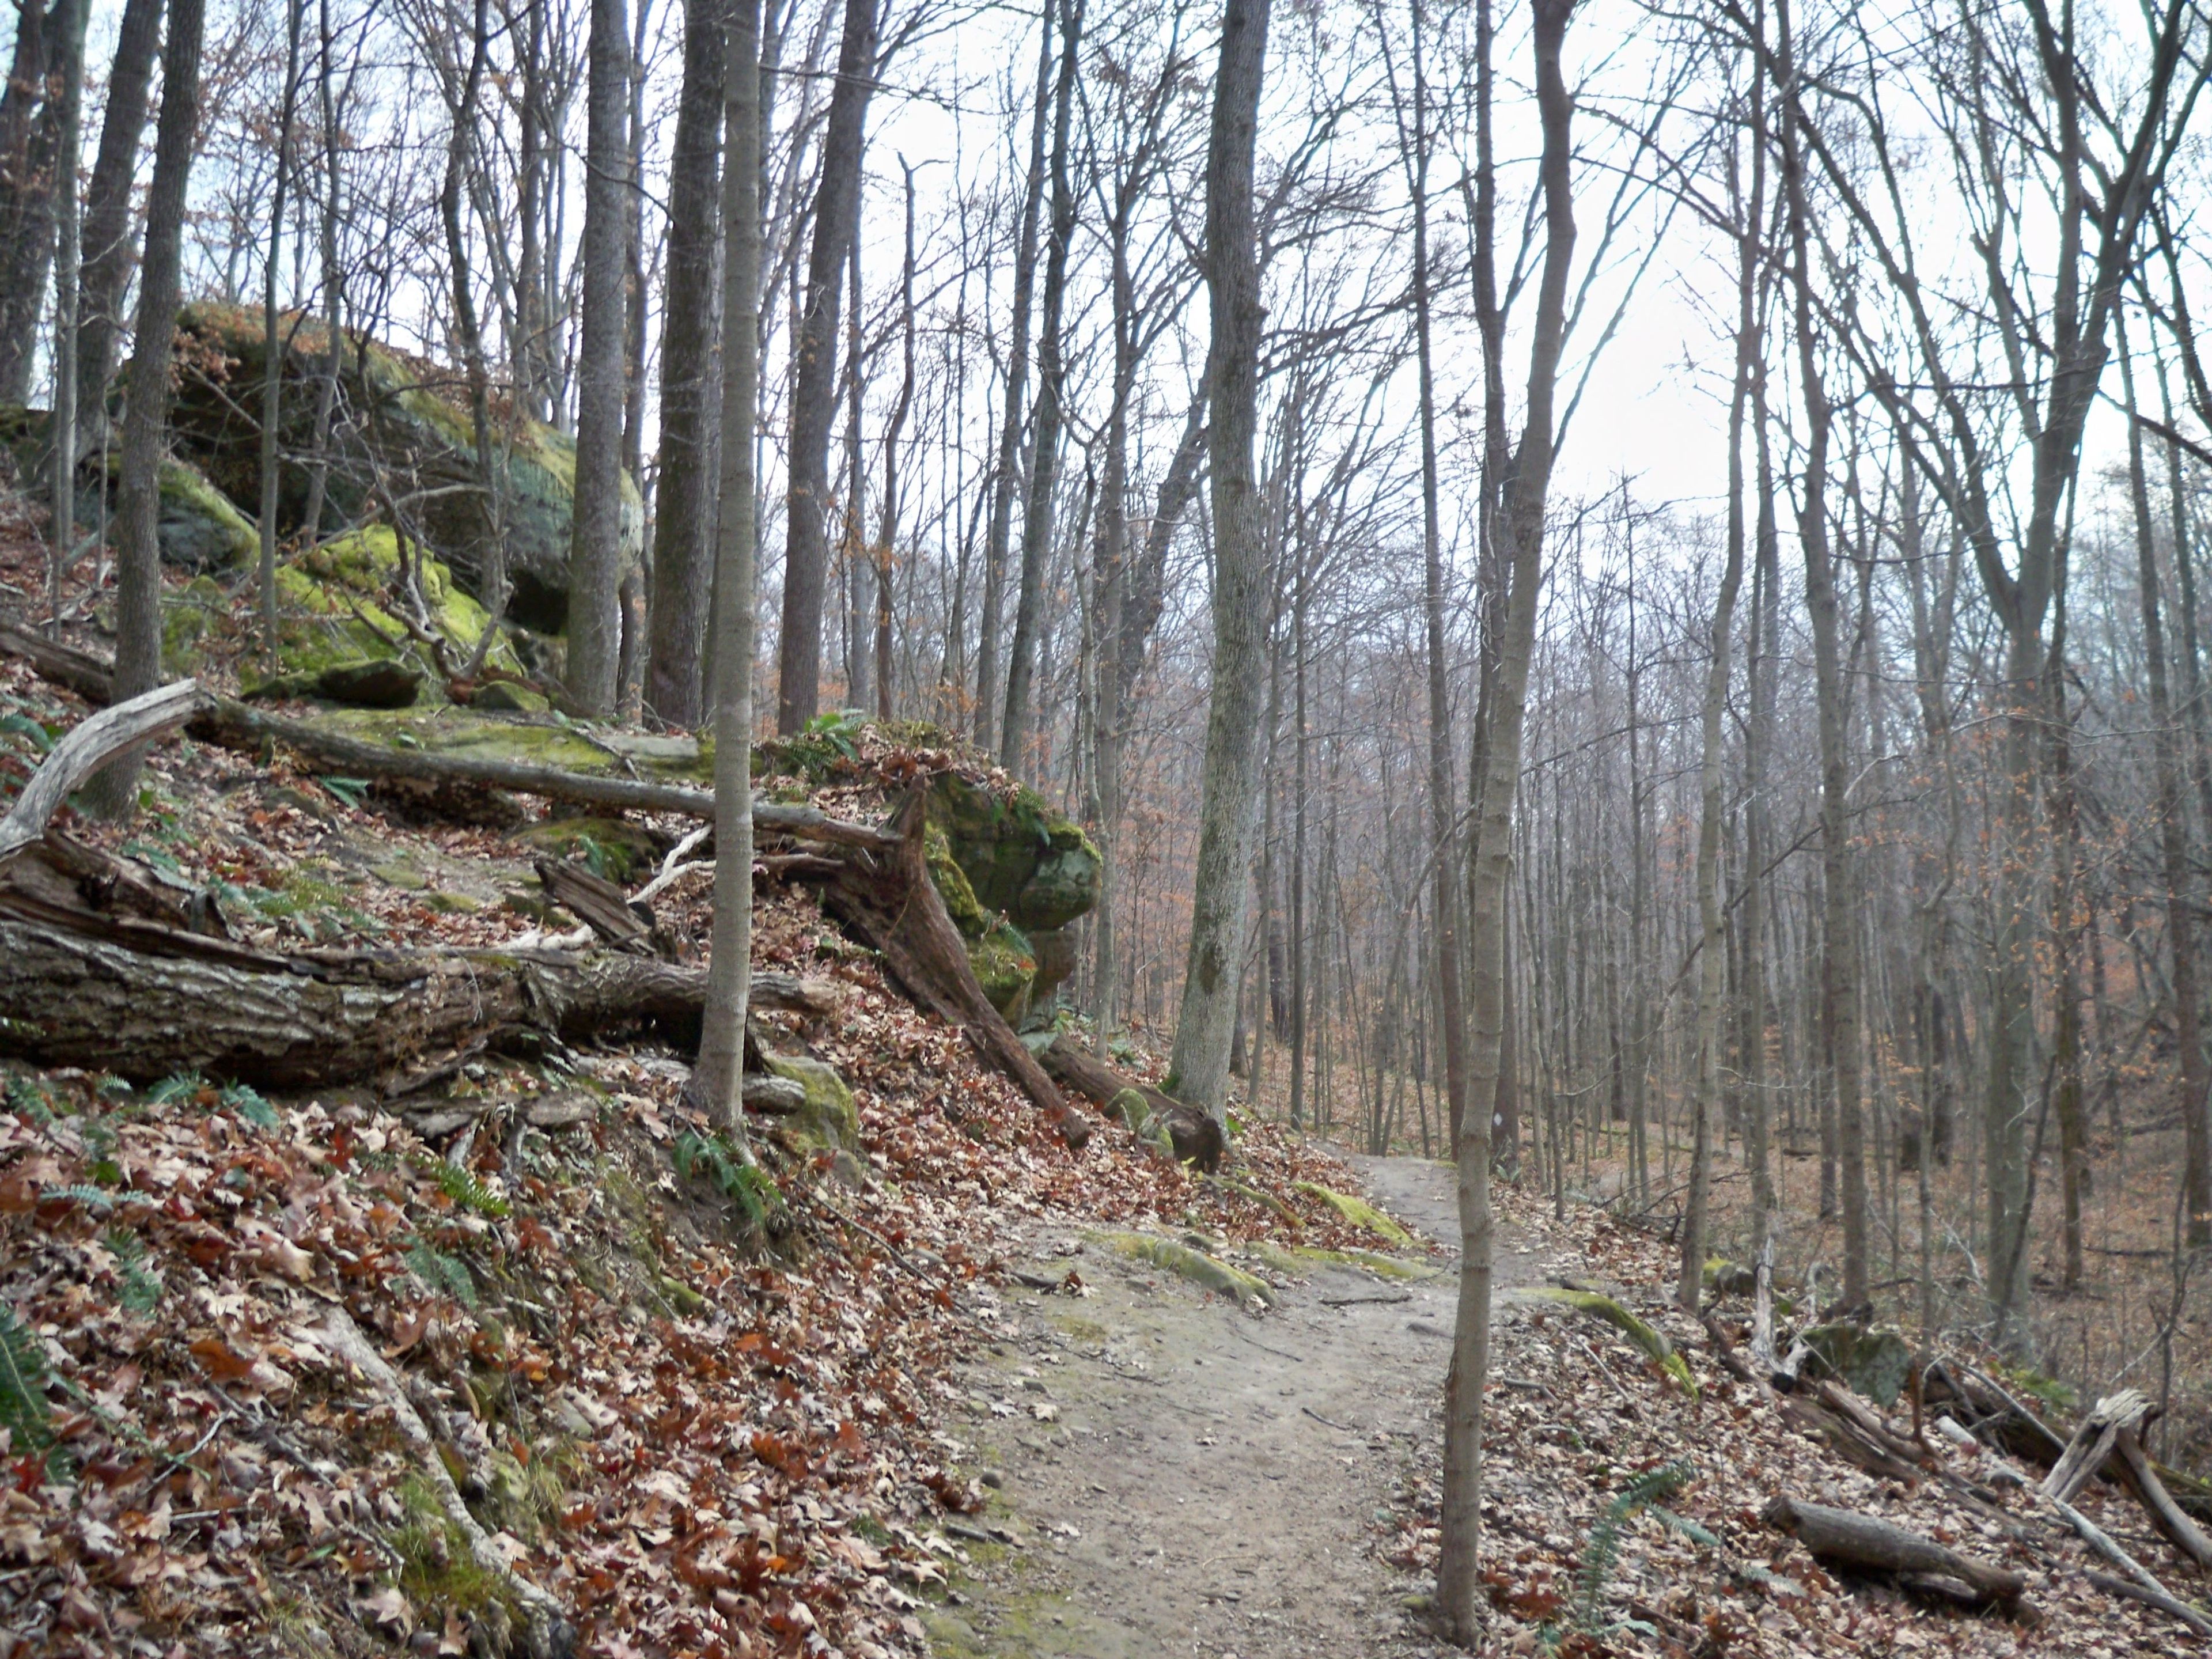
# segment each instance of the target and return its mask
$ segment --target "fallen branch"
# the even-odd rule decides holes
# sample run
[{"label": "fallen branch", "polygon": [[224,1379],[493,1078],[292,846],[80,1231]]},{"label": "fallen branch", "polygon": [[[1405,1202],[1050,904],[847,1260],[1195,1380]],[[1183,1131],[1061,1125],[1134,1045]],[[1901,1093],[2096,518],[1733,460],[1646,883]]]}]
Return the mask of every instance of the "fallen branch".
[{"label": "fallen branch", "polygon": [[2140,1584],[2130,1579],[2086,1569],[2083,1576],[2094,1586],[2110,1594],[2136,1601],[2169,1613],[2201,1636],[2212,1637],[2212,1620],[2163,1590]]},{"label": "fallen branch", "polygon": [[1793,1534],[1816,1559],[1864,1571],[1948,1577],[1964,1584],[1985,1601],[2016,1603],[2027,1586],[2025,1576],[1961,1554],[1919,1534],[1881,1520],[1848,1510],[1807,1503],[1781,1494],[1770,1502],[1762,1514],[1768,1523]]},{"label": "fallen branch", "polygon": [[2117,1436],[2115,1445],[2137,1497],[2161,1534],[2176,1547],[2203,1568],[2212,1571],[2212,1540],[2180,1509],[2142,1446],[2135,1429],[2126,1427]]},{"label": "fallen branch", "polygon": [[436,1496],[448,1525],[465,1543],[475,1565],[503,1589],[525,1615],[524,1650],[533,1659],[564,1659],[574,1651],[574,1631],[563,1609],[545,1590],[511,1570],[501,1551],[469,1510],[446,1465],[441,1448],[408,1396],[404,1382],[341,1306],[328,1309],[319,1333],[337,1357],[356,1370],[384,1399],[401,1434],[420,1455],[418,1473]]},{"label": "fallen branch", "polygon": [[0,862],[41,838],[52,817],[70,794],[115,756],[179,726],[213,704],[213,696],[190,681],[159,688],[110,708],[79,723],[55,745],[25,786],[13,809],[0,823]]}]

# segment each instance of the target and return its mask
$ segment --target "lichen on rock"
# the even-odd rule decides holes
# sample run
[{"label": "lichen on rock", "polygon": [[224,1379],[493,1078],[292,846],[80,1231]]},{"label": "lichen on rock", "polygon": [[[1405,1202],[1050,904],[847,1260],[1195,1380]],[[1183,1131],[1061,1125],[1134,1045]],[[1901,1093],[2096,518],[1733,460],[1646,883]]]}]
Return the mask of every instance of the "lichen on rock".
[{"label": "lichen on rock", "polygon": [[767,1066],[775,1074],[799,1084],[805,1092],[805,1103],[794,1112],[781,1120],[787,1135],[803,1145],[830,1152],[857,1151],[860,1144],[859,1115],[853,1094],[834,1067],[824,1062],[805,1055],[765,1055]]}]

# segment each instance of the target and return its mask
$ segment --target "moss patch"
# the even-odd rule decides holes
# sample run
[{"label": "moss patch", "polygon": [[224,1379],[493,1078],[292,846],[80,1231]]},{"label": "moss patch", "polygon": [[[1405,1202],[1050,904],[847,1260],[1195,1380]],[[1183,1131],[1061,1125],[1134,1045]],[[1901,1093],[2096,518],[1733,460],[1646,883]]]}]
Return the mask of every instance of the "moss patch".
[{"label": "moss patch", "polygon": [[804,1056],[769,1055],[766,1061],[773,1073],[799,1084],[805,1092],[805,1101],[797,1112],[781,1120],[788,1133],[801,1144],[831,1152],[852,1152],[860,1145],[858,1109],[849,1089],[834,1068],[824,1062]]},{"label": "moss patch", "polygon": [[1415,1241],[1404,1227],[1364,1200],[1313,1182],[1301,1182],[1295,1183],[1297,1190],[1326,1203],[1347,1222],[1371,1231],[1401,1247],[1412,1247]]},{"label": "moss patch", "polygon": [[1317,1267],[1353,1267],[1370,1272],[1382,1279],[1402,1282],[1419,1281],[1439,1276],[1441,1270],[1417,1266],[1377,1252],[1302,1246],[1282,1246],[1260,1240],[1245,1247],[1249,1254],[1275,1272],[1303,1274]]},{"label": "moss patch", "polygon": [[1235,1267],[1200,1249],[1170,1240],[1134,1233],[1116,1233],[1104,1236],[1115,1249],[1130,1259],[1146,1261],[1241,1303],[1273,1306],[1277,1300],[1276,1292],[1264,1280]]},{"label": "moss patch", "polygon": [[659,840],[641,825],[619,817],[582,817],[552,820],[526,826],[514,832],[512,838],[526,847],[556,860],[580,858],[594,872],[609,880],[625,884],[656,864],[662,850]]},{"label": "moss patch", "polygon": [[180,460],[168,459],[159,469],[157,539],[163,561],[197,571],[244,567],[258,557],[258,529],[198,470]]},{"label": "moss patch", "polygon": [[1100,866],[1098,854],[1079,826],[1050,811],[1035,793],[1022,787],[1003,796],[956,774],[946,773],[933,780],[928,809],[931,822],[944,832],[951,854],[964,872],[983,910],[1003,913],[1024,931],[1058,928],[1088,913],[1096,903]]}]

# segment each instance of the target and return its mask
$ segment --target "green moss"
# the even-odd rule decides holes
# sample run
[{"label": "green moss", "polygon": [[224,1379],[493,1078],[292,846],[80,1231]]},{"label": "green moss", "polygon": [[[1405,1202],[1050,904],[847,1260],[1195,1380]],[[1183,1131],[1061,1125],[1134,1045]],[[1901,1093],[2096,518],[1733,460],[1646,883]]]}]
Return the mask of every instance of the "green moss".
[{"label": "green moss", "polygon": [[199,575],[174,594],[164,596],[162,622],[162,653],[165,669],[175,674],[197,674],[202,665],[206,641],[231,631],[230,594],[212,577]]},{"label": "green moss", "polygon": [[1864,1328],[1839,1322],[1803,1330],[1800,1338],[1815,1356],[1814,1376],[1825,1373],[1839,1377],[1856,1391],[1886,1407],[1895,1404],[1914,1365],[1913,1348],[1899,1333],[1887,1328]]},{"label": "green moss", "polygon": [[834,1068],[823,1062],[805,1056],[767,1055],[769,1068],[777,1075],[799,1084],[805,1091],[805,1101],[797,1112],[781,1120],[789,1133],[803,1144],[830,1152],[857,1150],[860,1144],[859,1115],[852,1092]]},{"label": "green moss", "polygon": [[1036,962],[1027,940],[1012,926],[1001,924],[981,939],[970,941],[968,949],[970,963],[983,993],[1008,1023],[1018,1026],[1028,1009],[1031,988],[1036,977]]},{"label": "green moss", "polygon": [[1699,1389],[1687,1365],[1663,1334],[1626,1309],[1615,1299],[1596,1292],[1559,1288],[1539,1288],[1527,1292],[1530,1297],[1559,1303],[1610,1323],[1679,1383],[1693,1401],[1699,1398]]},{"label": "green moss", "polygon": [[428,1606],[450,1607],[465,1614],[483,1616],[497,1607],[511,1620],[518,1610],[507,1601],[507,1586],[477,1561],[462,1531],[446,1514],[435,1487],[426,1476],[414,1475],[403,1481],[398,1490],[404,1518],[387,1540],[399,1558],[398,1586],[413,1601]]},{"label": "green moss", "polygon": [[932,785],[929,819],[945,833],[951,853],[969,878],[977,900],[984,910],[1001,912],[1026,931],[1061,927],[1090,910],[1096,903],[1101,860],[1080,828],[1051,811],[1034,792],[1020,787],[1003,796],[954,773],[939,774]]},{"label": "green moss", "polygon": [[924,846],[927,867],[952,921],[965,939],[981,939],[988,928],[988,920],[965,872],[954,855],[944,830],[933,823],[924,828]]},{"label": "green moss", "polygon": [[1264,1280],[1231,1266],[1201,1250],[1172,1241],[1135,1233],[1108,1234],[1108,1240],[1121,1255],[1147,1262],[1241,1303],[1273,1306],[1277,1294]]},{"label": "green moss", "polygon": [[199,471],[183,461],[164,460],[159,471],[157,537],[163,560],[196,570],[238,568],[251,564],[258,556],[259,540],[257,526]]},{"label": "green moss", "polygon": [[1401,1247],[1411,1247],[1414,1242],[1411,1235],[1399,1224],[1362,1199],[1313,1182],[1301,1182],[1295,1183],[1296,1190],[1327,1203],[1346,1221],[1370,1231]]}]

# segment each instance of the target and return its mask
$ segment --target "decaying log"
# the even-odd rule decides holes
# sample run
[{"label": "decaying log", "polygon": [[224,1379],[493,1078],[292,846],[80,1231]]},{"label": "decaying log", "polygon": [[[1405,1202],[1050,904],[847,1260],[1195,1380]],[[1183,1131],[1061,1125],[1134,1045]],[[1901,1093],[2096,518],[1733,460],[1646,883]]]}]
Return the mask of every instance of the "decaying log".
[{"label": "decaying log", "polygon": [[97,706],[105,706],[112,701],[112,665],[96,656],[11,623],[0,620],[0,649],[29,661],[40,677],[70,690]]},{"label": "decaying log", "polygon": [[[270,951],[188,928],[157,909],[161,891],[132,864],[54,834],[0,866],[0,1050],[52,1065],[76,1065],[145,1080],[194,1070],[265,1086],[311,1087],[379,1078],[423,1054],[460,1044],[483,1046],[523,1032],[548,1032],[574,1042],[642,1025],[683,1046],[696,1043],[706,994],[704,971],[624,954],[579,956],[549,951]],[[766,973],[755,976],[757,1001],[818,1016],[836,1001],[828,986]]]},{"label": "decaying log", "polygon": [[2148,1401],[2140,1392],[2130,1389],[2100,1399],[2076,1429],[2041,1487],[2045,1495],[2060,1503],[2070,1502],[2100,1470],[2116,1446],[2119,1434],[2139,1426],[2148,1410]]},{"label": "decaying log", "polygon": [[621,886],[575,863],[540,858],[534,862],[537,873],[549,896],[574,915],[606,943],[625,950],[644,950],[653,930],[649,921],[639,916]]},{"label": "decaying log", "polygon": [[362,1376],[386,1405],[402,1437],[417,1454],[419,1474],[434,1493],[449,1527],[465,1541],[476,1567],[503,1590],[525,1617],[520,1649],[532,1659],[566,1659],[574,1650],[574,1627],[560,1604],[538,1585],[512,1570],[499,1547],[471,1513],[445,1462],[443,1450],[410,1398],[404,1382],[342,1307],[328,1308],[319,1334],[334,1354]]},{"label": "decaying log", "polygon": [[2026,1587],[2023,1574],[1967,1557],[1903,1528],[1856,1512],[1802,1502],[1783,1494],[1770,1501],[1763,1513],[1768,1523],[1793,1534],[1816,1559],[1863,1571],[1948,1577],[1964,1584],[1986,1601],[2015,1602]]},{"label": "decaying log", "polygon": [[1221,1126],[1209,1114],[1127,1076],[1087,1053],[1064,1034],[1042,1051],[1039,1059],[1054,1080],[1104,1107],[1125,1090],[1136,1091],[1166,1124],[1176,1159],[1195,1163],[1200,1170],[1211,1174],[1218,1169],[1225,1147]]},{"label": "decaying log", "polygon": [[1053,1122],[1071,1147],[1080,1149],[1091,1132],[1084,1115],[1068,1106],[1054,1083],[981,989],[963,941],[927,872],[924,847],[926,794],[916,789],[904,797],[878,846],[840,855],[836,872],[822,884],[823,904],[834,917],[880,954],[888,974],[917,1005],[960,1029],[982,1057],[1007,1074]]}]

